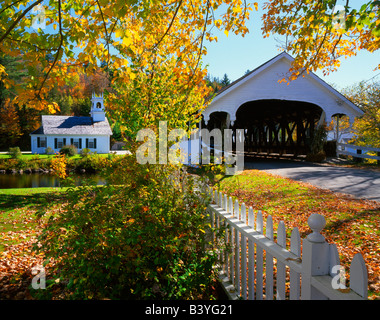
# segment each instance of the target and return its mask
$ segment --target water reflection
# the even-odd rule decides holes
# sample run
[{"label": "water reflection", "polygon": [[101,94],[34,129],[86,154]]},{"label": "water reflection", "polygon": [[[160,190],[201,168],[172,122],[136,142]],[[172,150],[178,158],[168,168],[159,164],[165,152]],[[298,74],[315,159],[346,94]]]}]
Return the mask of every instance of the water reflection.
[{"label": "water reflection", "polygon": [[[55,176],[46,174],[31,173],[33,174],[0,174],[0,189],[15,188],[25,188],[48,187],[60,187],[59,179]],[[102,185],[106,183],[102,178],[96,175],[78,175],[74,177],[76,185],[80,185],[86,178],[90,178],[95,180],[98,185]]]}]

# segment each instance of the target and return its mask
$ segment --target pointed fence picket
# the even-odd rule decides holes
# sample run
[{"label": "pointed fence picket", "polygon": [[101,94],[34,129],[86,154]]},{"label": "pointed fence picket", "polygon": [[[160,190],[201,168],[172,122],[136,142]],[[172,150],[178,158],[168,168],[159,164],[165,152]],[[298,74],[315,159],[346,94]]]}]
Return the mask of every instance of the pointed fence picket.
[{"label": "pointed fence picket", "polygon": [[212,226],[218,228],[222,226],[226,228],[225,236],[226,248],[225,252],[219,252],[221,276],[222,283],[227,293],[232,299],[257,300],[265,299],[270,300],[276,299],[307,300],[323,299],[366,300],[368,284],[367,271],[362,255],[357,253],[351,262],[350,273],[350,288],[346,288],[345,283],[344,270],[340,267],[338,251],[335,244],[328,244],[320,233],[326,224],[323,216],[316,214],[312,214],[307,221],[312,232],[301,242],[298,228],[294,228],[291,233],[289,250],[287,250],[286,229],[283,220],[278,224],[276,235],[276,242],[272,216],[268,216],[265,225],[265,236],[264,231],[263,215],[261,211],[254,213],[252,206],[247,209],[244,203],[240,204],[221,192],[215,191],[210,188],[208,191],[213,201],[207,208],[211,221]]}]

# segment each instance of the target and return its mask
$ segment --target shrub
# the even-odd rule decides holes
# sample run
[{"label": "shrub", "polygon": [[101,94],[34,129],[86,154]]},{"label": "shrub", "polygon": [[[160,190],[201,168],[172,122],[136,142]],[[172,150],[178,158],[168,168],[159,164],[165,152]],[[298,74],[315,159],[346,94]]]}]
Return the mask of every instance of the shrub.
[{"label": "shrub", "polygon": [[45,153],[49,155],[50,155],[54,154],[54,150],[50,147],[48,147],[45,149]]},{"label": "shrub", "polygon": [[310,148],[311,154],[317,154],[323,151],[324,145],[326,141],[327,136],[327,132],[326,125],[320,125],[314,132],[314,134],[313,139],[312,139]]},{"label": "shrub", "polygon": [[58,155],[51,159],[51,168],[56,176],[57,176],[61,179],[65,179],[67,176],[66,167],[67,169],[67,161],[65,156],[63,155]]},{"label": "shrub", "polygon": [[4,159],[4,161],[2,161],[1,169],[10,170],[15,169],[19,169],[19,160],[17,159]]},{"label": "shrub", "polygon": [[326,159],[326,153],[324,151],[320,151],[320,152],[313,154],[311,153],[307,154],[305,159],[306,161],[315,162],[319,163]]},{"label": "shrub", "polygon": [[310,152],[306,156],[306,161],[317,162],[321,162],[326,159],[326,154],[324,150],[324,147],[326,142],[327,134],[327,130],[325,125],[321,125],[315,130],[313,138],[311,142],[310,148]]},{"label": "shrub", "polygon": [[63,146],[60,150],[59,153],[71,157],[77,154],[78,152],[77,153],[77,148],[73,145],[65,145],[67,146]]},{"label": "shrub", "polygon": [[336,141],[334,140],[332,141],[326,141],[326,143],[324,145],[323,149],[325,152],[327,157],[336,157]]},{"label": "shrub", "polygon": [[[206,197],[192,191],[192,180],[176,169],[164,166],[138,165],[130,156],[119,161],[118,170],[112,169],[108,179],[112,183],[102,187],[86,186],[67,189],[68,202],[48,223],[39,239],[42,251],[48,261],[53,258],[55,279],[51,280],[51,290],[54,290],[59,278],[67,298],[82,299],[197,299],[208,296],[210,285],[215,279],[214,266],[217,259],[205,235],[209,232],[208,218],[205,211]],[[44,294],[49,290],[39,290]]]},{"label": "shrub", "polygon": [[22,155],[22,154],[19,147],[13,147],[9,148],[9,149],[8,153],[12,159],[19,159]]},{"label": "shrub", "polygon": [[85,157],[93,153],[92,152],[89,148],[85,148],[81,150],[81,153],[82,157]]}]

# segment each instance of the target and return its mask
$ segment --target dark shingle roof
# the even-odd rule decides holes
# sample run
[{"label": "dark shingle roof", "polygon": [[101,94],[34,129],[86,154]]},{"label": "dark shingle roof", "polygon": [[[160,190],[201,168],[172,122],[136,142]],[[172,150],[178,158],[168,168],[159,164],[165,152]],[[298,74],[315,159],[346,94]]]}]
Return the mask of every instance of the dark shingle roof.
[{"label": "dark shingle roof", "polygon": [[104,121],[93,122],[92,117],[65,116],[55,116],[47,115],[42,117],[42,126],[31,134],[48,134],[71,135],[112,135],[112,131],[109,124],[107,119]]}]

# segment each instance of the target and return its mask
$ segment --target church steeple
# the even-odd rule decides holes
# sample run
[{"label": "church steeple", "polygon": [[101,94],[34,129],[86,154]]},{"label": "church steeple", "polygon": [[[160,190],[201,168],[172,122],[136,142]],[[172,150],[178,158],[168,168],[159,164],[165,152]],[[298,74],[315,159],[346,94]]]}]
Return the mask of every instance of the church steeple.
[{"label": "church steeple", "polygon": [[91,118],[92,117],[94,122],[105,121],[105,113],[103,97],[103,93],[102,93],[98,96],[97,96],[94,91],[92,94],[92,98],[91,100],[92,104],[90,114]]}]

